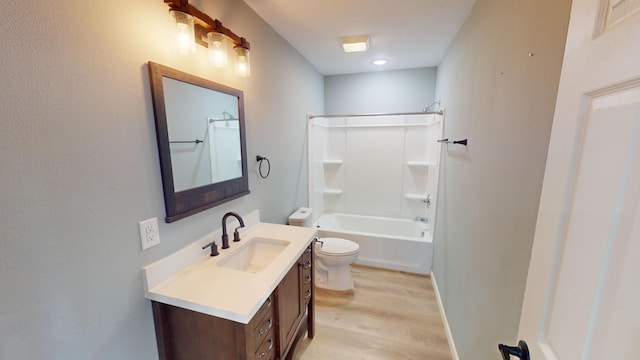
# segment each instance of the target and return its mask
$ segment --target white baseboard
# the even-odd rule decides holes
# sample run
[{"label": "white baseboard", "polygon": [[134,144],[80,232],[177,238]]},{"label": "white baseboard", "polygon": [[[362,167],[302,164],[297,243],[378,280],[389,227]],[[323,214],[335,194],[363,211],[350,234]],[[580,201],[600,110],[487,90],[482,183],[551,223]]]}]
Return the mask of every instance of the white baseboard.
[{"label": "white baseboard", "polygon": [[447,337],[448,342],[453,360],[459,360],[459,358],[450,327],[449,326],[446,314],[444,309],[435,277],[432,270],[430,276],[437,301],[441,315]]}]

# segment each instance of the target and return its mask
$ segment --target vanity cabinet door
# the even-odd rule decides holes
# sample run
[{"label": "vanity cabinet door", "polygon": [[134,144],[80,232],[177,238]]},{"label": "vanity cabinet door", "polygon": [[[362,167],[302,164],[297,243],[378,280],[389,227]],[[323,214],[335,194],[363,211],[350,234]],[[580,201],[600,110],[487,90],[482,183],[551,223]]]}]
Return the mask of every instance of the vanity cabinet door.
[{"label": "vanity cabinet door", "polygon": [[279,343],[280,354],[283,359],[289,350],[292,342],[295,337],[299,323],[304,315],[302,310],[304,305],[301,301],[302,286],[301,276],[302,278],[301,265],[296,265],[291,268],[279,285],[277,289],[278,316],[279,322],[278,326],[280,336]]},{"label": "vanity cabinet door", "polygon": [[[311,247],[309,247],[298,260],[296,265],[293,266],[283,279],[276,289],[276,298],[279,323],[278,322],[279,336],[279,351],[281,360],[287,358],[297,338],[301,333],[301,327],[304,325],[302,320],[306,320],[309,331],[313,328],[312,322],[308,316],[307,308],[312,309],[309,305],[312,300],[313,283]],[[310,337],[314,336],[310,333]]]}]

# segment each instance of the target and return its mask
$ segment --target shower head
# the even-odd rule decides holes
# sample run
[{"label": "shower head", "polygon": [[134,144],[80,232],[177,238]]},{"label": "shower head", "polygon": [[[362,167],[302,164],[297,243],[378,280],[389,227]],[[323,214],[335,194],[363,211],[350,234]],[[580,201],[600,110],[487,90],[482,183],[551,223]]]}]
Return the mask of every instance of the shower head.
[{"label": "shower head", "polygon": [[[425,108],[422,110],[425,112],[434,111],[438,111],[440,110],[440,106],[441,104],[440,100],[436,101],[435,101]],[[438,104],[438,110],[433,109],[434,105]]]},{"label": "shower head", "polygon": [[[226,111],[224,111],[222,112],[223,116],[223,119],[231,120],[239,120],[235,118],[234,118],[232,114]],[[227,119],[226,115],[227,116],[230,118]]]}]

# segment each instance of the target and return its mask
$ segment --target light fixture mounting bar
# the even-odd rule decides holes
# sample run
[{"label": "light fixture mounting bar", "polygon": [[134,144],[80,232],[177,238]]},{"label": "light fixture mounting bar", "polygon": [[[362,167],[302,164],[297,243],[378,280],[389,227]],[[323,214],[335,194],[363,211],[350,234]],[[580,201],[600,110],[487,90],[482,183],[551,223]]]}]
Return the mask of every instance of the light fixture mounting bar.
[{"label": "light fixture mounting bar", "polygon": [[192,5],[188,3],[188,0],[164,0],[165,3],[172,9],[178,10],[189,14],[193,16],[195,25],[195,41],[199,44],[206,47],[207,43],[203,40],[208,32],[213,31],[224,34],[232,40],[235,46],[240,46],[250,50],[250,44],[246,39],[237,35],[228,28],[224,27],[220,21],[212,18]]}]

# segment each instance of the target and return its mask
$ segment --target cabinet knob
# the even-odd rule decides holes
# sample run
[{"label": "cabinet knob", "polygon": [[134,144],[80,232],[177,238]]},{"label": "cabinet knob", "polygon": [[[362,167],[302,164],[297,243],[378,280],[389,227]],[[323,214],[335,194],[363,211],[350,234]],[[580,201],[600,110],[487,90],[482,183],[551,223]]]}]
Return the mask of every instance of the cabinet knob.
[{"label": "cabinet knob", "polygon": [[268,340],[268,343],[269,345],[266,351],[260,353],[258,357],[260,358],[258,359],[263,359],[265,358],[267,354],[269,354],[271,350],[273,347],[273,343],[274,343],[272,338]]},{"label": "cabinet knob", "polygon": [[271,328],[273,324],[273,322],[272,318],[269,318],[268,320],[265,328],[261,328],[259,332],[258,333],[258,338],[260,338],[266,334]]}]

